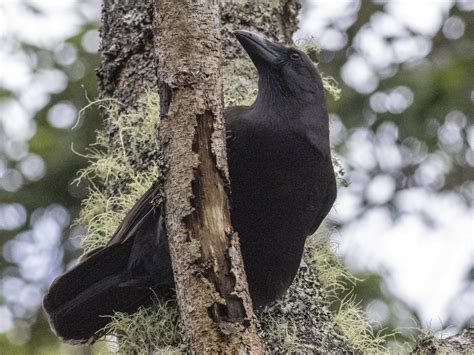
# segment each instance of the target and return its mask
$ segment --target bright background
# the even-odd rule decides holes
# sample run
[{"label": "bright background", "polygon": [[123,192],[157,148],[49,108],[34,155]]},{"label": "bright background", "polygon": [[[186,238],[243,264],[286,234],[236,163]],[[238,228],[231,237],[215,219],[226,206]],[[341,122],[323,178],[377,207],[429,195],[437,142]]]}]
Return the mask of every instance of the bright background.
[{"label": "bright background", "polygon": [[[347,1],[307,1],[301,12],[300,28],[294,39],[312,39],[323,49],[318,58],[320,71],[337,79],[343,90],[342,99],[336,102],[329,99],[332,142],[350,182],[349,188],[341,188],[330,218],[338,225],[333,234],[337,252],[348,267],[362,280],[354,291],[376,327],[400,330],[399,342],[409,341],[419,327],[441,330],[444,336],[474,323],[474,132],[473,115],[474,93],[474,2],[441,0]],[[58,353],[58,345],[40,309],[42,295],[51,281],[78,253],[80,228],[71,225],[86,191],[85,186],[70,185],[77,170],[86,164],[85,160],[72,152],[71,145],[81,153],[92,140],[101,120],[94,109],[88,110],[73,130],[80,109],[96,96],[96,77],[100,2],[96,0],[0,0],[0,354]]]}]

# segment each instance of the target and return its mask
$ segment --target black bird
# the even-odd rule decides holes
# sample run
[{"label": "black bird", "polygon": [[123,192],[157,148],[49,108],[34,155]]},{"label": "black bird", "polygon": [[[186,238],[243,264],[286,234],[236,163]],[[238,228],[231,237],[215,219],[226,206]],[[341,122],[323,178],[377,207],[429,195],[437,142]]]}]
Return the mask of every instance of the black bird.
[{"label": "black bird", "polygon": [[[328,121],[322,80],[311,60],[301,51],[271,42],[254,33],[236,30],[235,34],[257,68],[259,79],[257,99],[251,106],[232,107],[225,111],[229,168],[232,193],[231,200],[231,216],[233,227],[239,234],[244,263],[254,308],[272,302],[285,292],[296,275],[302,256],[306,237],[315,232],[331,208],[336,197],[336,184],[330,153]],[[166,233],[161,212],[151,203],[157,196],[158,188],[152,187],[130,211],[108,244],[104,247],[84,255],[76,266],[54,281],[44,299],[44,307],[49,316],[52,327],[58,335],[66,341],[81,342],[92,341],[102,335],[100,329],[106,325],[114,311],[133,313],[139,306],[150,304],[154,294],[165,297],[171,294],[174,285]]]}]

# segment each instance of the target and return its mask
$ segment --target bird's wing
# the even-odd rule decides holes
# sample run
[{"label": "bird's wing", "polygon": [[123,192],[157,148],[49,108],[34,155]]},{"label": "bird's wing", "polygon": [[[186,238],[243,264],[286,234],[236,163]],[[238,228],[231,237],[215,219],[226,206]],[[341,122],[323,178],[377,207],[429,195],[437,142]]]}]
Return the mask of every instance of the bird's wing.
[{"label": "bird's wing", "polygon": [[116,231],[107,244],[109,246],[118,243],[122,243],[126,241],[141,227],[143,223],[151,214],[155,214],[157,216],[156,221],[159,220],[160,211],[154,200],[159,197],[160,188],[159,188],[158,184],[155,184],[149,188],[139,200],[135,204],[122,221]]},{"label": "bird's wing", "polygon": [[159,195],[160,190],[157,184],[152,185],[135,204],[122,221],[106,246],[96,248],[84,254],[79,258],[78,263],[81,263],[88,259],[92,256],[95,255],[106,247],[119,243],[123,243],[133,236],[136,231],[141,228],[144,222],[150,220],[146,219],[152,214],[155,214],[157,222],[159,220],[160,212],[159,207],[153,202]]}]

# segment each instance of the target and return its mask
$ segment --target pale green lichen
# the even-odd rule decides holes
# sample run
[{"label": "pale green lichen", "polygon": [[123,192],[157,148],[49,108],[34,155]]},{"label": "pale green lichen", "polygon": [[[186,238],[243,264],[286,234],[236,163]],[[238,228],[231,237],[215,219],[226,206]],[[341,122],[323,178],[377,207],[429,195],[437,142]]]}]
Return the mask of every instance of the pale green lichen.
[{"label": "pale green lichen", "polygon": [[312,258],[308,261],[316,267],[319,275],[319,279],[322,285],[326,298],[336,299],[342,291],[346,290],[348,286],[353,286],[358,280],[350,274],[334,255],[330,248],[329,233],[324,226],[320,226],[320,232],[308,239],[306,247],[310,252],[310,258]]},{"label": "pale green lichen", "polygon": [[152,166],[147,174],[129,175],[129,181],[126,185],[127,193],[122,193],[115,196],[107,197],[104,192],[95,187],[91,187],[90,192],[82,204],[82,208],[80,216],[76,222],[86,228],[86,233],[81,239],[82,246],[87,251],[97,248],[106,244],[128,212],[138,200],[156,180],[159,174],[157,166]]},{"label": "pale green lichen", "polygon": [[280,345],[277,351],[287,354],[303,353],[307,350],[307,346],[300,341],[298,334],[297,325],[291,322],[286,321],[274,316],[269,312],[266,314],[262,312],[258,315],[261,321],[266,323],[267,327],[263,336],[265,339],[267,344],[271,346]]},{"label": "pale green lichen", "polygon": [[336,80],[331,76],[326,76],[322,73],[321,72],[323,85],[325,89],[333,98],[336,101],[340,99],[342,90],[340,89]]},{"label": "pale green lichen", "polygon": [[[336,154],[332,154],[332,162],[335,173],[337,184],[339,186],[344,188],[349,186],[350,185],[350,181],[346,178],[345,172],[341,162],[339,158]],[[330,149],[334,150],[333,148]]]},{"label": "pale green lichen", "polygon": [[232,60],[230,64],[225,67],[223,71],[224,88],[224,103],[225,107],[230,107],[240,105],[251,105],[254,101],[257,95],[258,90],[257,85],[257,73],[255,67],[247,56],[243,58],[239,58]]},{"label": "pale green lichen", "polygon": [[372,323],[362,311],[358,304],[355,302],[353,297],[349,297],[346,299],[342,300],[339,308],[335,313],[333,319],[334,323],[347,338],[352,346],[366,354],[380,354],[389,352],[385,345],[388,338],[394,336],[394,334],[382,335],[380,330],[377,334],[373,329]]},{"label": "pale green lichen", "polygon": [[[388,349],[385,347],[386,339],[394,334],[382,335],[380,331],[376,334],[370,321],[356,302],[352,291],[354,287],[359,280],[350,274],[331,249],[329,233],[324,227],[322,231],[317,233],[317,236],[310,237],[307,243],[307,247],[311,252],[315,270],[318,274],[321,282],[323,292],[327,300],[331,304],[339,304],[339,305],[333,316],[333,321],[336,326],[349,341],[354,348],[368,354],[374,354],[387,353]],[[347,295],[341,299],[343,294]]]},{"label": "pale green lichen", "polygon": [[312,61],[317,62],[318,62],[317,57],[320,54],[321,50],[315,43],[315,41],[313,37],[305,37],[307,38],[302,38],[295,41],[295,46],[299,49],[304,52],[310,57]]},{"label": "pale green lichen", "polygon": [[421,329],[417,328],[418,333],[418,339],[413,339],[414,346],[403,349],[412,354],[421,354],[419,355],[438,354],[442,355],[449,354],[474,354],[474,328],[467,328],[456,334],[448,336],[442,331],[439,331],[435,333],[429,329]]},{"label": "pale green lichen", "polygon": [[141,354],[145,353],[162,354],[179,354],[185,352],[187,346],[183,327],[175,301],[165,301],[157,297],[151,307],[140,307],[134,314],[119,313],[115,313],[110,322],[105,329],[108,334],[116,334],[114,338],[107,340],[116,346],[118,352],[122,354]]},{"label": "pale green lichen", "polygon": [[[112,101],[99,102],[110,121],[114,123],[117,132],[111,137],[107,136],[102,130],[97,133],[96,142],[89,147],[83,156],[89,160],[89,165],[80,171],[75,182],[87,181],[89,185],[89,195],[83,200],[80,216],[76,223],[85,228],[86,232],[81,241],[82,247],[87,251],[106,244],[126,214],[141,196],[158,178],[160,174],[159,163],[151,161],[144,170],[140,171],[134,166],[134,162],[143,154],[143,146],[148,146],[150,150],[159,150],[158,144],[156,140],[156,132],[159,121],[159,99],[157,94],[147,93],[140,101],[136,109],[124,112],[119,104]],[[110,197],[105,193],[104,188],[110,181],[123,181],[120,193]]]},{"label": "pale green lichen", "polygon": [[[220,0],[220,2],[222,5],[231,4],[244,4],[248,2],[248,0]],[[252,0],[258,3],[267,3],[273,6],[277,6],[280,2],[280,0]]]}]

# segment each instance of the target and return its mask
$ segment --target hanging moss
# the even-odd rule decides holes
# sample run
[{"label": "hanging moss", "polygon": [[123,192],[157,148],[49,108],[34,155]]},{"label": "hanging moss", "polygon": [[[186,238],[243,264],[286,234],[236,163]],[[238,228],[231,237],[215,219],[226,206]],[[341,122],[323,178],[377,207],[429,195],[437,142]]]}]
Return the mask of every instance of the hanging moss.
[{"label": "hanging moss", "polygon": [[[142,158],[145,146],[149,150],[160,151],[156,137],[156,133],[159,122],[159,96],[150,92],[143,97],[137,108],[128,112],[123,112],[121,106],[115,102],[109,101],[105,107],[102,99],[100,103],[107,115],[115,123],[116,131],[112,139],[102,131],[97,132],[96,142],[92,144],[83,156],[89,160],[89,165],[80,171],[75,182],[86,181],[89,185],[89,193],[82,203],[80,216],[76,223],[84,227],[86,232],[81,239],[82,246],[87,251],[106,244],[126,214],[150,186],[161,176],[160,171],[163,164],[160,160],[149,163],[146,169],[141,171],[136,169],[136,161]],[[110,180],[118,180],[123,182],[122,188],[119,194],[108,196],[104,188]],[[149,145],[154,142],[154,147]]]},{"label": "hanging moss", "polygon": [[105,328],[108,334],[115,334],[115,339],[110,341],[118,345],[119,352],[125,354],[161,353],[166,354],[177,354],[185,352],[187,345],[184,333],[184,329],[180,318],[178,308],[175,300],[171,300],[165,301],[157,297],[152,306],[139,308],[134,314],[119,313],[115,313],[110,322]]}]

